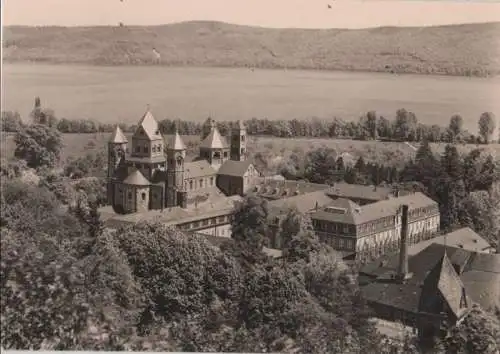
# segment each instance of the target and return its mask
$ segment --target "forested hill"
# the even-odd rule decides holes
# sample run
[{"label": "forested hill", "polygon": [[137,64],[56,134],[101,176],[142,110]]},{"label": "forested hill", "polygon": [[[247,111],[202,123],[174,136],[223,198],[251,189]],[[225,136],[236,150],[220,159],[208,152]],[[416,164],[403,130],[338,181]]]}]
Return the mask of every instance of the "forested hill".
[{"label": "forested hill", "polygon": [[500,45],[500,23],[472,24],[432,27],[409,27],[405,28],[387,27],[355,30],[337,29],[318,30],[302,29],[273,29],[235,25],[217,22],[196,21],[168,25],[144,27],[135,26],[95,27],[23,27],[17,26],[4,28],[4,60],[10,62],[29,61],[102,65],[143,65],[206,66],[338,70],[376,71],[474,76],[498,75],[500,71],[500,56],[498,52]]}]

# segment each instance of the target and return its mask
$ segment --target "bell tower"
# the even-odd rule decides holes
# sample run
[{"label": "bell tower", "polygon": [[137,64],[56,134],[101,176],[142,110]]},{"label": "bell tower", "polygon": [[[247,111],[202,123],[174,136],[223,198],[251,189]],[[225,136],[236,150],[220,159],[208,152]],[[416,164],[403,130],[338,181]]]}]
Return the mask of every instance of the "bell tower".
[{"label": "bell tower", "polygon": [[113,205],[114,197],[114,189],[113,178],[118,167],[124,161],[127,150],[128,141],[119,126],[116,126],[115,130],[112,135],[108,143],[108,156],[107,183],[107,187],[108,203]]},{"label": "bell tower", "polygon": [[170,140],[167,147],[167,172],[166,195],[166,207],[174,207],[179,205],[178,197],[178,193],[183,191],[184,187],[184,169],[186,154],[186,148],[176,128],[176,130],[173,136]]},{"label": "bell tower", "polygon": [[231,160],[239,161],[243,161],[246,159],[247,149],[247,144],[246,140],[247,138],[246,133],[246,129],[243,122],[240,119],[236,124],[231,131],[231,150],[230,154],[231,156]]}]

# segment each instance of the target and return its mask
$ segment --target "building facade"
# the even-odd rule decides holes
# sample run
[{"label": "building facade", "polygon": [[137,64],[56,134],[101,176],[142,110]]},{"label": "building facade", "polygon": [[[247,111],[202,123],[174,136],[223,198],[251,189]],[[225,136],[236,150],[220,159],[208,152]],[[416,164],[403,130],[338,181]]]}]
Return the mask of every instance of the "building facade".
[{"label": "building facade", "polygon": [[409,205],[409,227],[408,242],[412,244],[432,237],[439,231],[440,217],[438,204],[421,193],[414,194],[391,198],[374,203],[361,206],[348,199],[341,198],[334,200],[331,204],[312,213],[311,217],[315,231],[321,241],[340,251],[353,253],[357,259],[364,259],[379,255],[398,248],[401,229],[401,205],[405,204]]},{"label": "building facade", "polygon": [[230,135],[231,144],[219,133],[215,121],[210,118],[203,125],[199,156],[193,161],[187,161],[187,149],[181,137],[177,132],[166,139],[162,136],[158,122],[148,110],[139,121],[136,131],[133,133],[130,146],[128,139],[117,126],[108,144],[108,159],[107,188],[108,202],[117,214],[143,213],[149,210],[160,210],[177,207],[186,208],[205,202],[214,190],[227,196],[244,194],[260,175],[252,163],[247,159],[246,130],[242,122],[236,124]]}]

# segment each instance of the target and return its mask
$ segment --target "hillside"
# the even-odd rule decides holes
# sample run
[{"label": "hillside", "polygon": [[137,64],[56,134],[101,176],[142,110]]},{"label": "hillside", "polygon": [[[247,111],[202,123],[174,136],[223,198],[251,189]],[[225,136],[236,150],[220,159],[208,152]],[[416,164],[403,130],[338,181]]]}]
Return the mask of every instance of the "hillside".
[{"label": "hillside", "polygon": [[233,25],[224,23],[198,21],[159,26],[143,27],[4,27],[4,59],[8,62],[31,61],[58,63],[105,65],[150,65],[155,63],[154,47],[161,55],[160,65],[177,66],[205,66],[240,67],[372,71],[479,76],[498,75],[500,71],[500,56],[497,49],[500,45],[500,23],[469,24],[450,26],[411,28],[388,27],[356,30],[335,29],[319,30],[297,29],[273,29]]}]

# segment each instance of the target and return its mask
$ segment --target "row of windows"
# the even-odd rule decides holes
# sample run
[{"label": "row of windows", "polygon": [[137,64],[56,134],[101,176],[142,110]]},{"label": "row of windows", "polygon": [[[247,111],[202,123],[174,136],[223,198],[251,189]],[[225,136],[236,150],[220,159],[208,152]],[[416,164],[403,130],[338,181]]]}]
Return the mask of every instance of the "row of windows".
[{"label": "row of windows", "polygon": [[371,232],[392,226],[394,226],[394,218],[392,217],[387,217],[382,219],[381,219],[368,223],[360,225],[358,228],[359,233]]},{"label": "row of windows", "polygon": [[331,232],[336,233],[342,233],[346,234],[351,233],[355,233],[355,226],[353,225],[343,224],[330,222],[319,220],[313,220],[313,226],[317,229],[323,231]]},{"label": "row of windows", "polygon": [[202,227],[207,227],[211,225],[215,225],[223,223],[226,223],[230,221],[230,217],[227,215],[216,217],[199,221],[195,221],[188,223],[178,225],[178,226],[181,230],[185,230],[196,229]]},{"label": "row of windows", "polygon": [[[162,152],[162,144],[157,144],[159,145],[153,145],[152,148],[152,152]],[[145,153],[149,153],[149,148],[146,144],[144,147],[143,145],[142,151]],[[136,153],[140,153],[141,151],[141,146],[136,146],[135,151]]]},{"label": "row of windows", "polygon": [[136,163],[134,164],[137,169],[146,168],[152,167],[153,169],[158,168],[165,168],[165,163],[150,164],[146,164]]},{"label": "row of windows", "polygon": [[[191,179],[191,180],[185,182],[185,187],[186,189],[191,190],[198,188],[203,188],[204,186],[204,179],[202,178],[201,180],[200,178],[197,185],[196,180]],[[214,177],[210,177],[207,185],[210,186],[214,186],[215,179]],[[189,185],[189,189],[188,188],[188,183]]]},{"label": "row of windows", "polygon": [[409,216],[410,218],[423,216],[426,215],[433,213],[437,211],[437,207],[433,205],[434,206],[431,206],[420,208],[413,209],[409,211]]}]

